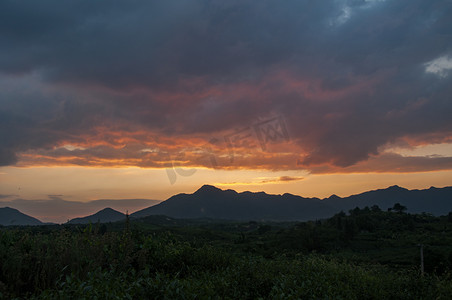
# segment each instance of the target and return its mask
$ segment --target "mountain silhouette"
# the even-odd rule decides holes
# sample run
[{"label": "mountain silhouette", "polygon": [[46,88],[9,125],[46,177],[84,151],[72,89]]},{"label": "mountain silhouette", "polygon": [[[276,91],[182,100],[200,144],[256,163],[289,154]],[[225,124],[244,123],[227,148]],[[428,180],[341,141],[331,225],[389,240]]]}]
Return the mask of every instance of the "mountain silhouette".
[{"label": "mountain silhouette", "polygon": [[[243,192],[239,193],[233,190],[223,190],[210,185],[205,185],[192,194],[177,194],[158,204],[133,213],[130,217],[135,219],[158,215],[181,219],[190,219],[197,218],[201,219],[289,221],[299,221],[312,220],[330,217],[341,210],[346,212],[356,207],[362,208],[377,205],[383,210],[393,207],[396,202],[408,208],[407,213],[430,213],[434,215],[445,215],[452,211],[452,187],[437,188],[433,187],[422,190],[409,190],[395,185],[384,189],[379,189],[345,197],[334,195],[324,199],[303,197],[286,193],[282,195],[273,195],[262,192]],[[5,207],[0,209],[0,225],[6,226],[11,225],[40,225],[44,223],[13,208]],[[92,215],[70,220],[69,224],[103,223],[120,221],[126,219],[124,214],[110,208],[106,208]]]},{"label": "mountain silhouette", "polygon": [[289,194],[279,195],[270,195],[263,192],[246,192],[238,193],[233,190],[222,190],[210,185],[205,185],[192,194],[178,194],[154,206],[136,212],[130,216],[136,218],[145,217],[151,215],[165,215],[176,218],[206,218],[240,220],[296,220],[327,217],[335,212],[334,208],[329,206],[324,202],[317,198],[306,198]]},{"label": "mountain silhouette", "polygon": [[452,210],[452,187],[438,188],[432,187],[428,189],[420,190],[409,190],[395,185],[385,189],[381,189],[365,192],[360,194],[338,199],[324,199],[328,204],[336,209],[347,211],[356,207],[364,208],[366,206],[378,205],[382,209],[386,210],[388,208],[392,207],[395,203],[399,203],[408,208],[407,212],[414,213],[418,213],[427,212],[437,216],[446,214]]},{"label": "mountain silhouette", "polygon": [[192,194],[178,194],[158,204],[133,213],[131,217],[140,218],[152,215],[164,215],[175,218],[207,218],[237,220],[273,220],[277,221],[298,220],[311,220],[329,217],[342,210],[347,211],[356,207],[362,208],[377,205],[384,210],[391,207],[396,203],[400,203],[408,208],[408,212],[415,213],[427,212],[436,215],[444,215],[452,210],[452,187],[440,188],[432,188],[424,190],[410,190],[397,186],[367,192],[342,198],[336,195],[331,196],[322,200],[318,198],[306,198],[286,193],[282,195],[272,195],[261,192],[246,192],[238,193],[233,190],[223,190],[210,185],[205,185]]},{"label": "mountain silhouette", "polygon": [[126,216],[122,213],[110,208],[106,208],[94,214],[89,216],[71,219],[71,220],[66,223],[71,224],[79,224],[98,223],[96,222],[103,223],[114,222],[118,221],[125,220]]},{"label": "mountain silhouette", "polygon": [[33,217],[27,215],[19,211],[19,210],[8,207],[3,207],[5,208],[0,208],[0,225],[6,226],[15,225],[42,225],[43,223],[37,219]]}]

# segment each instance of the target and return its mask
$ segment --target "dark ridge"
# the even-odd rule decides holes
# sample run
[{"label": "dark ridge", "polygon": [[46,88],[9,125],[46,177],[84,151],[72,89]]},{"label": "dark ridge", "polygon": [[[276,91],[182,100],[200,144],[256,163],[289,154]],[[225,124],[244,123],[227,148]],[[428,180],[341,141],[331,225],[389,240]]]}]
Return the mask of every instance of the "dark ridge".
[{"label": "dark ridge", "polygon": [[164,215],[174,218],[205,218],[231,220],[245,220],[296,221],[311,220],[327,218],[342,210],[347,211],[358,207],[362,208],[377,205],[384,210],[392,207],[396,203],[406,206],[409,212],[417,213],[428,212],[437,215],[447,214],[452,208],[452,187],[436,189],[416,190],[409,190],[396,185],[383,189],[374,190],[343,198],[333,194],[328,198],[321,200],[317,198],[306,198],[286,193],[282,195],[273,195],[262,192],[244,192],[238,193],[233,190],[223,190],[211,185],[205,185],[192,194],[178,194],[158,204],[132,214],[133,218],[139,218],[154,215]]},{"label": "dark ridge", "polygon": [[8,207],[3,207],[5,208],[0,208],[0,225],[5,226],[11,226],[16,225],[20,226],[25,225],[42,225],[43,223],[37,219],[33,217],[27,215],[23,213],[16,209]]},{"label": "dark ridge", "polygon": [[91,215],[84,217],[79,218],[75,218],[67,222],[69,224],[79,224],[98,223],[96,222],[103,223],[114,222],[122,220],[126,219],[125,218],[125,214],[122,213],[110,208],[106,208],[102,210],[92,215]]}]

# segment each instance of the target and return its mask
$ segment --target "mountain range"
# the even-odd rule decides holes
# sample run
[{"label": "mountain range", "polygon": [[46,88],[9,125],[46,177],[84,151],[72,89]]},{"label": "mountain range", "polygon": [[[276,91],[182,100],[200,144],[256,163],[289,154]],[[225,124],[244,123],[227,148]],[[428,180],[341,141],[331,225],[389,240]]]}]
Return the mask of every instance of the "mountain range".
[{"label": "mountain range", "polygon": [[346,211],[354,208],[377,205],[384,210],[392,207],[396,202],[408,208],[408,212],[415,213],[427,212],[436,215],[443,215],[452,211],[452,187],[438,188],[433,187],[423,190],[410,190],[397,186],[392,186],[385,189],[381,189],[350,196],[344,198],[334,195],[322,200],[318,198],[306,198],[286,193],[282,195],[270,195],[263,192],[245,192],[239,193],[233,190],[223,190],[209,185],[205,185],[192,194],[178,194],[158,204],[133,213],[131,217],[139,218],[151,215],[164,215],[175,218],[207,218],[237,220],[296,220],[303,221],[330,217],[341,210]]},{"label": "mountain range", "polygon": [[239,220],[259,220],[263,219],[272,220],[288,220],[307,219],[311,217],[326,216],[334,213],[333,209],[317,198],[305,198],[289,194],[279,195],[272,195],[261,192],[254,193],[250,192],[237,193],[235,190],[222,190],[213,186],[205,185],[192,194],[178,194],[161,203],[139,211],[132,214],[131,217],[138,218],[145,217],[151,215],[165,215],[175,218],[205,218]]},{"label": "mountain range", "polygon": [[[239,193],[233,190],[223,190],[210,185],[205,185],[192,194],[181,194],[175,195],[160,203],[138,211],[130,215],[133,220],[153,215],[164,215],[174,218],[205,218],[231,220],[248,220],[301,221],[327,218],[342,210],[347,211],[356,207],[364,208],[376,205],[385,210],[397,203],[407,207],[407,211],[411,213],[419,213],[426,212],[435,215],[444,215],[452,211],[452,187],[437,188],[433,187],[422,190],[410,190],[397,186],[392,186],[385,189],[374,190],[346,197],[341,197],[334,195],[324,199],[314,198],[306,198],[291,194],[273,195],[262,192],[243,192]],[[21,213],[17,210],[9,208],[0,208],[0,225],[37,225],[42,223],[38,220]],[[113,222],[125,219],[125,215],[110,208],[106,208],[90,216],[70,220],[68,224],[81,224],[101,222]]]}]

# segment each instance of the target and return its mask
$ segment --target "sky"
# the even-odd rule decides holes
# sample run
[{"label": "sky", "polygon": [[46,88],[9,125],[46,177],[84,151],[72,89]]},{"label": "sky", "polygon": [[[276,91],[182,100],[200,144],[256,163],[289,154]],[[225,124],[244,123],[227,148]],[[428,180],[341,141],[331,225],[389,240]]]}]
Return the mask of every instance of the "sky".
[{"label": "sky", "polygon": [[233,1],[182,0],[160,1],[87,1],[0,1],[0,206],[15,207],[44,221],[63,222],[70,218],[97,211],[103,204],[122,211],[132,212],[182,192],[191,193],[204,184],[243,191],[247,190],[281,194],[286,192],[311,197],[345,196],[396,184],[411,189],[451,186],[452,177],[452,0],[417,0]]}]

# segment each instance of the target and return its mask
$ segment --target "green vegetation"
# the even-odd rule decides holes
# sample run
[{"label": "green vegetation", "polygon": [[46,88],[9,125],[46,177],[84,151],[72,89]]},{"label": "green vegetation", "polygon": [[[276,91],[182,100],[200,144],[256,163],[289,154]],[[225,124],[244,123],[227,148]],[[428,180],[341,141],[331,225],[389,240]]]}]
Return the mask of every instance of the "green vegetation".
[{"label": "green vegetation", "polygon": [[[245,223],[207,220],[179,220],[161,216],[155,216],[124,223],[24,227],[2,228],[0,235],[0,298],[11,299],[199,299],[213,298],[244,299],[449,299],[452,294],[452,213],[444,217],[434,217],[428,214],[414,215],[404,213],[403,207],[395,206],[391,212],[383,211],[376,207],[351,210],[348,215],[342,212],[329,219],[302,223],[249,222]],[[424,244],[425,275],[421,276],[419,269],[419,243]]]}]

